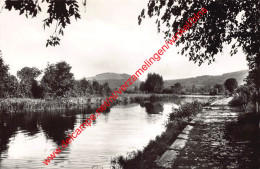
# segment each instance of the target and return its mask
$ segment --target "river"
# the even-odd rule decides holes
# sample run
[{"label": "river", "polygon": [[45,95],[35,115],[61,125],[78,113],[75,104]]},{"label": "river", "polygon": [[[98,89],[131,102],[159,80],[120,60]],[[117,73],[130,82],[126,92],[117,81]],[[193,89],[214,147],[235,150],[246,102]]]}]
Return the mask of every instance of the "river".
[{"label": "river", "polygon": [[[50,155],[67,135],[75,130],[84,120],[90,116],[90,110],[76,110],[48,112],[35,112],[17,113],[1,114],[0,121],[0,149],[0,168],[6,169],[23,168],[29,169],[42,168],[46,168],[50,169],[55,168],[91,168],[96,165],[105,168],[110,168],[110,164],[111,158],[120,155],[125,155],[129,152],[139,149],[141,149],[149,143],[149,140],[153,139],[158,135],[162,133],[165,129],[164,125],[167,120],[168,115],[172,110],[173,107],[178,107],[179,104],[192,100],[191,98],[181,98],[176,100],[166,101],[148,102],[140,104],[117,105],[111,108],[109,112],[103,114],[94,121],[93,125],[85,130],[54,159],[50,162],[48,166],[42,163],[46,157]],[[201,100],[208,100],[210,97],[206,97]]]}]

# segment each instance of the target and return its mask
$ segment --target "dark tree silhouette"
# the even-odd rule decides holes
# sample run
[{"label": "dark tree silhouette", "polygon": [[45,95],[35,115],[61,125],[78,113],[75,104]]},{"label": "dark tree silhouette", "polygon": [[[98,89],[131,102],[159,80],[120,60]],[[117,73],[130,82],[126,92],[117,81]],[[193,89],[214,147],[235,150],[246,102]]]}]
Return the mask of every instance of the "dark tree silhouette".
[{"label": "dark tree silhouette", "polygon": [[144,83],[144,90],[148,92],[155,93],[160,93],[162,91],[164,83],[163,80],[162,76],[158,75],[160,74],[152,73],[148,73],[147,78]]},{"label": "dark tree silhouette", "polygon": [[235,90],[238,86],[238,84],[236,80],[237,79],[231,78],[229,79],[227,79],[224,83],[225,88],[231,93],[233,94]]},{"label": "dark tree silhouette", "polygon": [[147,103],[143,103],[143,107],[144,106],[147,113],[150,114],[158,114],[162,112],[163,112],[164,108],[163,109],[163,105],[162,103],[154,102],[151,102]]},{"label": "dark tree silhouette", "polygon": [[109,86],[108,82],[105,82],[102,86],[103,88],[102,95],[106,96],[110,96],[108,95],[111,94],[111,90]]},{"label": "dark tree silhouette", "polygon": [[8,75],[9,66],[5,64],[3,59],[2,57],[2,53],[0,49],[0,98],[2,98],[5,96],[6,88],[7,84],[8,86],[8,80],[9,78],[8,79],[9,73]]},{"label": "dark tree silhouette", "polygon": [[141,82],[139,87],[140,91],[145,91],[145,83],[143,82]]},{"label": "dark tree silhouette", "polygon": [[[28,19],[28,16],[35,17],[41,12],[41,6],[47,3],[48,8],[45,12],[49,15],[48,18],[44,19],[43,24],[44,30],[46,26],[49,27],[52,25],[56,27],[54,32],[47,41],[46,46],[47,47],[48,45],[55,46],[60,44],[60,40],[59,36],[64,34],[64,29],[67,25],[71,23],[71,18],[80,19],[79,8],[78,2],[74,0],[14,0],[6,0],[5,3],[4,8],[10,10],[8,11],[15,10],[20,11],[19,13],[20,15],[24,14]],[[87,3],[83,3],[84,6]]]},{"label": "dark tree silhouette", "polygon": [[172,92],[175,94],[181,94],[182,88],[182,87],[181,83],[175,83],[172,87],[171,85]]},{"label": "dark tree silhouette", "polygon": [[97,81],[95,80],[92,81],[92,85],[93,93],[96,94],[100,94],[101,92],[101,87]]},{"label": "dark tree silhouette", "polygon": [[216,84],[215,83],[214,88],[217,89],[217,93],[223,93],[224,89],[224,88],[223,84]]},{"label": "dark tree silhouette", "polygon": [[[200,18],[198,22],[192,26],[191,30],[188,34],[187,31],[176,43],[177,47],[182,44],[181,54],[188,56],[191,60],[200,65],[205,62],[209,63],[209,64],[215,61],[215,55],[222,51],[225,44],[232,44],[232,47],[230,51],[231,55],[235,54],[240,46],[245,54],[250,69],[256,71],[255,78],[257,86],[258,99],[258,103],[260,103],[260,99],[259,95],[260,91],[259,85],[260,77],[259,69],[260,69],[260,24],[260,0],[254,0],[245,1],[237,0],[207,0],[203,1],[179,0],[170,0],[164,1],[154,0],[150,0],[147,9],[143,9],[138,18],[139,24],[146,17],[155,18],[159,33],[161,30],[165,35],[166,40],[181,27],[185,25],[188,18],[193,16],[193,14],[198,12],[203,7],[207,10],[207,14]],[[239,16],[243,16],[238,21]],[[259,113],[259,105],[257,109]]]}]

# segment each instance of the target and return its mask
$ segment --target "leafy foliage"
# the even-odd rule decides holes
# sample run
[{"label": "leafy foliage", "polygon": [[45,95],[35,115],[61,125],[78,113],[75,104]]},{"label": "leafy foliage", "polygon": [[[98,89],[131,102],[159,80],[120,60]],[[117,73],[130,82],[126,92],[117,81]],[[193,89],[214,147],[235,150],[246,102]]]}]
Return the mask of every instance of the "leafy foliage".
[{"label": "leafy foliage", "polygon": [[145,83],[143,82],[141,82],[139,87],[140,91],[145,91]]},{"label": "leafy foliage", "polygon": [[182,88],[182,87],[181,83],[175,83],[172,87],[171,85],[172,93],[177,94],[181,94]]},{"label": "leafy foliage", "polygon": [[147,79],[145,80],[144,85],[145,86],[142,86],[144,90],[145,91],[153,93],[159,93],[161,92],[163,88],[163,84],[164,84],[162,76],[158,75],[160,74],[152,73],[148,73]]},{"label": "leafy foliage", "polygon": [[74,76],[71,72],[71,66],[64,61],[59,62],[55,64],[48,65],[44,72],[42,79],[38,82],[37,78],[42,72],[38,68],[32,67],[25,67],[18,71],[17,72],[17,77],[19,78],[19,82],[15,75],[10,75],[8,71],[9,69],[8,65],[4,64],[1,51],[0,49],[0,98],[46,98],[53,97],[51,98],[60,97],[81,97],[95,95],[103,96],[107,96],[111,94],[111,90],[107,82],[102,85],[96,81],[90,82],[84,78],[80,80],[74,80]]},{"label": "leafy foliage", "polygon": [[28,81],[35,80],[41,73],[42,72],[38,69],[34,67],[30,68],[31,67],[25,67],[23,68],[19,71],[17,73],[18,79],[19,77],[21,81],[26,83]]},{"label": "leafy foliage", "polygon": [[231,93],[233,94],[235,90],[238,86],[238,84],[236,80],[237,79],[231,78],[229,79],[227,79],[224,83],[225,88]]},{"label": "leafy foliage", "polygon": [[[191,33],[187,33],[175,43],[178,45],[182,44],[183,46],[181,53],[189,57],[191,60],[200,65],[205,62],[212,63],[215,59],[216,54],[223,51],[223,44],[232,44],[231,55],[235,54],[240,46],[247,55],[247,59],[252,70],[255,66],[255,62],[259,63],[259,56],[256,57],[259,51],[259,35],[260,37],[259,21],[260,2],[257,0],[244,1],[236,0],[217,0],[219,1],[211,0],[202,1],[180,0],[170,0],[164,1],[154,0],[150,0],[148,4],[147,9],[143,9],[138,18],[139,25],[145,17],[155,18],[158,30],[158,32],[163,31],[167,40],[173,33],[177,32],[179,27],[185,25],[187,20],[196,12],[197,12],[203,7],[208,11],[193,27]],[[237,18],[241,15],[241,22]],[[166,30],[162,30],[165,26]]]},{"label": "leafy foliage", "polygon": [[230,106],[234,107],[238,107],[243,109],[246,113],[250,113],[254,111],[255,109],[255,100],[256,102],[255,89],[256,91],[255,85],[250,79],[250,73],[248,77],[247,76],[247,80],[246,84],[243,85],[236,89],[235,94],[235,95],[233,98],[229,103]]},{"label": "leafy foliage", "polygon": [[73,91],[71,95],[78,97],[94,95],[107,96],[110,94],[111,94],[111,90],[108,85],[108,83],[100,84],[96,81],[89,82],[91,81],[86,80],[86,78],[84,78],[80,80],[77,80],[74,82]]},{"label": "leafy foliage", "polygon": [[5,65],[2,57],[2,54],[0,53],[1,54],[0,57],[0,97],[4,97],[5,90],[7,85],[8,77],[8,72],[9,68],[8,65]]},{"label": "leafy foliage", "polygon": [[66,96],[64,95],[68,94],[67,92],[72,89],[73,85],[74,76],[73,75],[70,71],[71,71],[71,66],[65,62],[63,61],[62,61],[55,64],[48,65],[44,72],[44,75],[41,81],[42,86],[44,87],[44,91],[48,94],[55,97]]},{"label": "leafy foliage", "polygon": [[20,87],[22,94],[23,92],[24,97],[28,97],[30,98],[35,97],[33,98],[38,98],[42,96],[42,90],[40,86],[38,84],[36,80],[36,79],[41,73],[42,72],[38,69],[34,67],[30,68],[31,67],[24,67],[19,71],[17,72],[17,76],[20,80]]},{"label": "leafy foliage", "polygon": [[[259,22],[260,8],[260,0],[254,0],[243,1],[239,0],[207,0],[203,1],[195,0],[196,1],[188,0],[169,0],[165,1],[153,0],[149,0],[147,9],[143,9],[138,18],[138,23],[141,24],[142,20],[147,16],[151,18],[155,18],[158,30],[158,32],[162,31],[167,39],[178,30],[179,27],[185,25],[187,20],[196,12],[198,12],[203,6],[207,11],[207,15],[203,16],[196,24],[192,26],[192,33],[188,34],[189,33],[184,34],[176,43],[177,46],[182,46],[181,53],[189,57],[190,60],[200,65],[206,62],[210,64],[215,61],[215,55],[223,51],[223,46],[227,44],[232,45],[230,52],[231,56],[237,53],[239,46],[246,55],[250,71],[254,71],[254,82],[258,88],[257,93],[258,106],[260,103],[260,49],[260,26]],[[259,106],[257,112],[260,111]],[[164,28],[166,30],[160,30]]]},{"label": "leafy foliage", "polygon": [[84,78],[82,79],[74,82],[73,90],[75,95],[80,96],[86,96],[90,93],[91,93],[92,90],[90,82],[88,81]]},{"label": "leafy foliage", "polygon": [[42,0],[41,4],[38,0],[26,0],[20,1],[6,0],[5,3],[5,9],[8,9],[9,11],[14,10],[20,11],[20,15],[24,14],[28,19],[28,16],[36,17],[41,11],[41,5],[45,5],[43,4],[47,2],[48,8],[46,12],[49,14],[48,18],[44,19],[43,24],[44,30],[47,25],[47,27],[51,27],[51,25],[55,24],[55,30],[54,32],[47,41],[46,46],[47,47],[48,45],[55,46],[60,44],[60,40],[59,36],[64,35],[64,31],[65,27],[69,24],[71,24],[71,18],[80,19],[79,8],[78,2],[74,0],[66,1],[68,0]]},{"label": "leafy foliage", "polygon": [[7,80],[5,84],[6,84],[5,87],[5,89],[3,97],[9,97],[7,98],[14,97],[20,97],[21,95],[21,87],[16,77],[13,75],[8,74]]}]

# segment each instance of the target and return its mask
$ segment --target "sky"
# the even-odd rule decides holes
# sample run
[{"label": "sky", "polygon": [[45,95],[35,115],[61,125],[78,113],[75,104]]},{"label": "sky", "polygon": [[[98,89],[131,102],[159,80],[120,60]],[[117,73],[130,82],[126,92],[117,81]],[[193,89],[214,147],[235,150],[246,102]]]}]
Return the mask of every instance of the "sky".
[{"label": "sky", "polygon": [[[45,46],[47,38],[53,33],[51,29],[44,30],[42,20],[48,16],[44,13],[45,8],[43,6],[43,12],[35,18],[31,19],[27,19],[24,15],[20,16],[17,11],[9,11],[4,8],[0,14],[0,47],[5,63],[9,65],[11,74],[16,75],[16,72],[26,66],[31,67],[36,67],[42,70],[46,67],[48,63],[52,64],[61,61],[65,61],[72,66],[72,72],[77,80],[84,77],[91,77],[101,73],[109,72],[133,74],[142,66],[144,61],[152,56],[164,43],[163,34],[157,33],[157,28],[153,19],[145,19],[141,25],[138,25],[138,16],[143,8],[147,6],[148,0],[87,0],[86,9],[81,4],[80,8],[81,19],[77,21],[73,19],[70,25],[68,25],[64,31],[64,35],[61,39],[61,46],[49,47]],[[139,79],[144,81],[147,73],[154,72],[162,75],[165,80],[170,79],[176,79],[192,77],[204,75],[219,75],[225,73],[247,69],[247,64],[245,55],[240,51],[235,55],[231,57],[229,53],[231,46],[225,46],[223,53],[216,55],[216,62],[210,65],[204,64],[200,67],[192,62],[186,57],[176,53],[181,50],[175,46],[167,50],[160,61],[152,65]],[[0,1],[0,8],[4,1]],[[187,33],[192,34],[192,29]]]}]

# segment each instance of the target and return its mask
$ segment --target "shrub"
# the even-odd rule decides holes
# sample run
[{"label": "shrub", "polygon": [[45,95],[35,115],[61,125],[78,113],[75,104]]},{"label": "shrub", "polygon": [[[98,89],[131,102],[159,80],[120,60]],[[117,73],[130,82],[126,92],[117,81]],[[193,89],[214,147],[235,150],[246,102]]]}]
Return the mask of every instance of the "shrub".
[{"label": "shrub", "polygon": [[246,112],[246,113],[251,112],[255,110],[255,104],[254,104],[256,100],[255,91],[255,87],[251,84],[245,84],[237,89],[236,92],[235,96],[233,98],[229,103],[229,104],[231,107],[235,107],[242,108],[242,110]]},{"label": "shrub", "polygon": [[244,96],[240,95],[238,96],[234,96],[232,100],[229,102],[229,106],[234,107],[243,107],[244,104],[246,104],[245,100],[246,99],[242,97]]},{"label": "shrub", "polygon": [[162,93],[167,94],[172,94],[174,92],[172,90],[168,88],[164,88],[162,91]]}]

